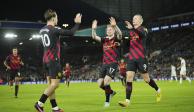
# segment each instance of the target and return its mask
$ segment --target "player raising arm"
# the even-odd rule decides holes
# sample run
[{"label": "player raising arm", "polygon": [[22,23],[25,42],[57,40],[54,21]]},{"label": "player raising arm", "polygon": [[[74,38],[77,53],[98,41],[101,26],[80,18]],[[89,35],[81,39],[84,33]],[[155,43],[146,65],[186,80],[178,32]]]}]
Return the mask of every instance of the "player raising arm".
[{"label": "player raising arm", "polygon": [[97,20],[94,20],[92,24],[92,38],[97,41],[102,43],[103,45],[103,63],[100,70],[99,80],[98,81],[99,87],[105,91],[106,99],[104,107],[109,107],[110,105],[110,97],[114,96],[116,93],[116,92],[112,90],[110,84],[115,75],[118,64],[118,53],[119,41],[116,40],[120,40],[122,36],[122,34],[119,28],[117,27],[115,19],[112,16],[110,19],[110,25],[107,25],[106,31],[106,35],[108,35],[104,38],[99,37],[96,33],[97,24]]},{"label": "player raising arm", "polygon": [[46,70],[48,75],[47,78],[48,86],[44,91],[39,100],[35,105],[36,110],[39,112],[44,112],[43,107],[43,105],[46,101],[48,97],[52,106],[52,111],[55,112],[63,112],[63,110],[58,107],[56,101],[55,94],[55,90],[58,88],[62,74],[61,66],[60,61],[60,36],[69,35],[73,35],[75,32],[79,27],[79,25],[81,22],[82,15],[81,14],[77,14],[74,20],[75,24],[75,26],[70,30],[65,30],[58,27],[56,27],[58,20],[57,13],[53,10],[50,9],[46,11],[44,15],[46,22],[47,20],[47,25],[43,27],[40,31],[40,33],[42,36],[42,41],[44,49],[43,60],[43,64],[45,68],[45,72]]}]

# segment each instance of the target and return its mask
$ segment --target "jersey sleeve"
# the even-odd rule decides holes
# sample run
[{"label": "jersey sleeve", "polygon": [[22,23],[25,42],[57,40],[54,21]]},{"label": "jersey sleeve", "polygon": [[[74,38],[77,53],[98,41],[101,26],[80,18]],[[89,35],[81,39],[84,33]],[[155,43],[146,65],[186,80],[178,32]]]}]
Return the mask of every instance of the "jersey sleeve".
[{"label": "jersey sleeve", "polygon": [[105,38],[103,36],[101,39],[101,43],[104,43],[105,42]]},{"label": "jersey sleeve", "polygon": [[137,29],[134,29],[134,28],[129,31],[132,31],[136,33],[141,37],[143,38],[147,38],[148,36],[147,37],[148,33],[148,32],[146,28],[142,27],[141,27]]},{"label": "jersey sleeve", "polygon": [[10,61],[10,55],[6,57],[5,62],[8,64]]},{"label": "jersey sleeve", "polygon": [[73,28],[69,30],[63,29],[62,29],[58,27],[55,28],[55,32],[59,35],[63,35],[61,36],[66,35],[68,36],[69,35],[73,35],[78,29],[80,24],[75,24]]}]

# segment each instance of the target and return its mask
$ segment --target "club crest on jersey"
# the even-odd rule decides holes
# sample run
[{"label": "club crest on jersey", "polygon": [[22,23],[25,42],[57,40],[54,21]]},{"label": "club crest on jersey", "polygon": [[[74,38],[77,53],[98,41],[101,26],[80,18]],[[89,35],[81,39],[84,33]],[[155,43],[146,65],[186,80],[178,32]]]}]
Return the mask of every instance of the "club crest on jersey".
[{"label": "club crest on jersey", "polygon": [[130,32],[131,40],[133,41],[139,39],[139,35],[138,34],[134,32]]},{"label": "club crest on jersey", "polygon": [[104,50],[113,49],[117,47],[119,43],[117,42],[112,41],[108,43],[105,43],[103,46],[103,48]]}]

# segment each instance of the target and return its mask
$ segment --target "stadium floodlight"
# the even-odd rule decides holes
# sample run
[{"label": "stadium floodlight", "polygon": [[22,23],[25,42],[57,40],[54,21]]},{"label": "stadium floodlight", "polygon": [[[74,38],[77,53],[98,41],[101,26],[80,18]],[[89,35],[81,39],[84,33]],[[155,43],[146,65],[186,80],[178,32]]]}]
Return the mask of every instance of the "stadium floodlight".
[{"label": "stadium floodlight", "polygon": [[34,39],[32,38],[32,37],[28,39],[30,40]]},{"label": "stadium floodlight", "polygon": [[69,24],[63,24],[62,26],[66,28],[67,26],[68,28]]},{"label": "stadium floodlight", "polygon": [[90,41],[86,40],[84,41],[87,43]]},{"label": "stadium floodlight", "polygon": [[129,39],[129,37],[124,37],[125,39]]},{"label": "stadium floodlight", "polygon": [[34,39],[38,39],[41,38],[41,35],[37,34],[36,34],[32,35],[33,40]]},{"label": "stadium floodlight", "polygon": [[17,36],[17,35],[13,33],[6,33],[4,37],[6,38],[10,38],[10,39],[18,37]]},{"label": "stadium floodlight", "polygon": [[19,45],[23,45],[23,42],[20,42]]}]

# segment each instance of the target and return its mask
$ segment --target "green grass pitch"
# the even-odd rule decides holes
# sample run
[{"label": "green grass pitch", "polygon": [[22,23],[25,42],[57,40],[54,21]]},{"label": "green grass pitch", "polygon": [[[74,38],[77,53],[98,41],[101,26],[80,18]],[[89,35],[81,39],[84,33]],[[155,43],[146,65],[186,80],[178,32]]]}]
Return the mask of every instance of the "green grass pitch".
[{"label": "green grass pitch", "polygon": [[[111,105],[108,109],[103,107],[105,97],[103,91],[98,88],[97,83],[72,83],[68,89],[63,83],[62,83],[56,92],[57,96],[58,106],[64,109],[65,112],[194,112],[194,83],[190,84],[187,82],[185,80],[181,86],[178,82],[161,81],[156,83],[161,87],[162,91],[162,100],[159,104],[155,102],[155,91],[147,84],[143,82],[133,82],[133,90],[131,104],[128,108],[123,108],[118,105],[118,101],[125,99],[125,90],[123,86],[119,82],[115,83],[111,83],[112,87],[117,93],[111,101]],[[19,98],[15,99],[13,96],[13,90],[11,90],[9,86],[0,86],[0,112],[36,112],[34,108],[34,104],[39,98],[41,94],[47,85],[20,85]],[[48,99],[45,105],[45,112],[51,112],[51,107]]]}]

